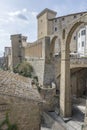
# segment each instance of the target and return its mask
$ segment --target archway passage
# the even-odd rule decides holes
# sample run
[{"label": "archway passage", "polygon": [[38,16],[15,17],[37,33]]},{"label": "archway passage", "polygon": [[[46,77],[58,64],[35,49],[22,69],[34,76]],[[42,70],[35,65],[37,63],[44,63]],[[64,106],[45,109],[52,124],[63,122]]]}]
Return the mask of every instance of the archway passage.
[{"label": "archway passage", "polygon": [[72,114],[71,103],[72,105],[71,100],[71,93],[70,78],[70,58],[69,54],[70,50],[70,44],[72,36],[75,31],[80,25],[84,23],[85,24],[87,24],[87,14],[83,16],[82,16],[77,20],[72,23],[73,24],[67,25],[69,26],[65,28],[65,32],[68,32],[65,35],[65,37],[66,38],[62,39],[61,48],[61,73],[60,88],[60,112],[63,117],[70,117]]},{"label": "archway passage", "polygon": [[86,100],[86,96],[87,92],[86,94],[87,90],[87,68],[85,67],[76,67],[78,68],[74,68],[70,69],[70,73],[71,77],[70,75],[71,81],[71,91],[72,99],[73,97],[80,98],[78,97],[82,98],[85,98]]},{"label": "archway passage", "polygon": [[55,57],[56,55],[60,55],[61,47],[60,38],[58,36],[54,36],[51,41],[50,48],[50,55],[51,57]]}]

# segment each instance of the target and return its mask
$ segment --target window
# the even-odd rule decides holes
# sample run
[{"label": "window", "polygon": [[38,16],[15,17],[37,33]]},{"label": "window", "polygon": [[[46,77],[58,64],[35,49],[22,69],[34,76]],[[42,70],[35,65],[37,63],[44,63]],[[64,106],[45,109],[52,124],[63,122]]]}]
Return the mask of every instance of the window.
[{"label": "window", "polygon": [[19,43],[21,43],[21,40],[19,40]]},{"label": "window", "polygon": [[81,17],[83,14],[80,14]]},{"label": "window", "polygon": [[76,14],[75,16],[74,14],[74,18],[77,18]]},{"label": "window", "polygon": [[55,27],[55,31],[57,31],[57,27]]},{"label": "window", "polygon": [[63,16],[62,21],[64,21],[64,17]]},{"label": "window", "polygon": [[57,22],[57,19],[55,19],[55,22]]},{"label": "window", "polygon": [[41,21],[42,22],[43,22],[42,18]]},{"label": "window", "polygon": [[81,35],[85,35],[86,34],[86,30],[82,30],[81,33]]},{"label": "window", "polygon": [[82,41],[82,47],[84,47],[84,41]]},{"label": "window", "polygon": [[74,40],[76,40],[76,36],[74,36]]},{"label": "window", "polygon": [[63,29],[63,33],[62,38],[65,39],[65,29]]}]

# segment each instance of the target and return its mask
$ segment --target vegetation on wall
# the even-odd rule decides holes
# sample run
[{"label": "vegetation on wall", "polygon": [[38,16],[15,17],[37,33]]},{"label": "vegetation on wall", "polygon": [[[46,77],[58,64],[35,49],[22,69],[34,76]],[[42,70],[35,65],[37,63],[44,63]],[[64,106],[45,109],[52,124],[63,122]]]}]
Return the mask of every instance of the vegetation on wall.
[{"label": "vegetation on wall", "polygon": [[38,77],[36,76],[34,76],[32,82],[31,81],[32,86],[35,85],[36,86],[39,93],[40,93],[41,89],[39,85]]},{"label": "vegetation on wall", "polygon": [[3,128],[6,124],[7,128],[6,130],[18,130],[17,125],[15,124],[11,124],[9,120],[8,113],[6,115],[6,119],[0,123],[0,130],[3,130]]},{"label": "vegetation on wall", "polygon": [[13,73],[18,73],[23,76],[28,77],[32,78],[30,77],[32,77],[33,68],[29,63],[25,61],[26,62],[23,62],[15,66],[13,70],[15,72]]}]

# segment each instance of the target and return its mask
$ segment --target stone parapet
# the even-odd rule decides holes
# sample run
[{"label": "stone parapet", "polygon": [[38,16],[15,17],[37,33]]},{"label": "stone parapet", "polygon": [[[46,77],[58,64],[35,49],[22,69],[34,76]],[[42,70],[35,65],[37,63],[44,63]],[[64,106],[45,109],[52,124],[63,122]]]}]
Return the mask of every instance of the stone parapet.
[{"label": "stone parapet", "polygon": [[58,104],[58,99],[55,98],[56,92],[56,86],[51,86],[53,87],[49,86],[43,86],[45,87],[40,87],[40,94],[42,98],[45,102],[44,101],[42,109],[46,111],[51,111],[55,110],[55,105]]}]

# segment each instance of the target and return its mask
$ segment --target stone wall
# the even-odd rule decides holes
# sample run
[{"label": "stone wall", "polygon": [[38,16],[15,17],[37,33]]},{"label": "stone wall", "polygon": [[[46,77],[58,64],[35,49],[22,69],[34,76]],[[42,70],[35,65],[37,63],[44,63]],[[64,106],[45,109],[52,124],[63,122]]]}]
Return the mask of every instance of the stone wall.
[{"label": "stone wall", "polygon": [[38,76],[39,83],[42,85],[43,85],[44,79],[44,72],[45,60],[43,59],[27,59],[27,63],[28,61],[33,67],[34,71],[34,75],[37,76]]},{"label": "stone wall", "polygon": [[[17,125],[19,130],[40,130],[40,111],[38,103],[32,100],[28,100],[16,97],[3,95],[0,94],[0,98],[1,100],[2,98],[2,102],[0,99],[0,123],[1,122],[6,118],[6,114],[8,111],[9,119],[11,124],[15,124]],[[7,106],[9,107],[6,107]],[[3,128],[4,130],[4,127]]]},{"label": "stone wall", "polygon": [[34,57],[38,58],[36,57],[41,58],[42,56],[42,42],[38,42],[40,43],[32,44],[29,46],[25,47],[25,56],[28,57],[32,57],[30,58]]},{"label": "stone wall", "polygon": [[60,76],[60,58],[56,59],[58,58],[52,58],[54,59],[50,59],[46,60],[45,65],[44,79],[44,84],[52,84],[50,83],[55,82],[57,86],[59,86],[58,79]]},{"label": "stone wall", "polygon": [[[56,85],[56,87],[59,91],[60,89],[60,75],[61,77],[60,72],[60,65],[61,61],[60,57],[55,57],[51,59],[46,61],[45,63],[44,78],[44,84],[51,84],[53,81]],[[86,84],[87,80],[86,75],[87,71],[86,68],[78,68],[80,67],[76,68],[71,68],[71,86],[72,90],[70,91],[72,91],[72,95],[81,96],[85,93],[83,92],[87,89],[86,85],[87,87],[87,82]],[[71,59],[71,64],[70,66],[72,67],[73,63]],[[77,60],[77,64],[79,64],[78,59]]]},{"label": "stone wall", "polygon": [[[37,50],[36,49],[37,54],[38,54],[39,50],[41,54],[41,56],[40,58],[40,55],[38,55],[37,56],[37,58],[35,54],[33,58],[33,54],[32,57],[29,55],[29,53],[27,53],[27,56],[25,53],[25,58],[27,61],[28,62],[33,66],[34,70],[34,75],[38,76],[39,82],[42,86],[44,83],[44,77],[45,73],[44,75],[45,67],[45,60],[48,55],[48,51],[47,51],[49,48],[50,42],[50,38],[49,37],[45,37],[41,39],[40,39],[34,43],[33,44],[33,45]],[[36,48],[37,43],[39,45],[41,46],[39,46],[41,50],[38,49],[38,45]],[[27,52],[29,52],[29,47],[27,51]],[[35,51],[33,49],[35,48],[33,48],[32,51]],[[30,46],[31,48],[32,46],[32,45]]]}]

